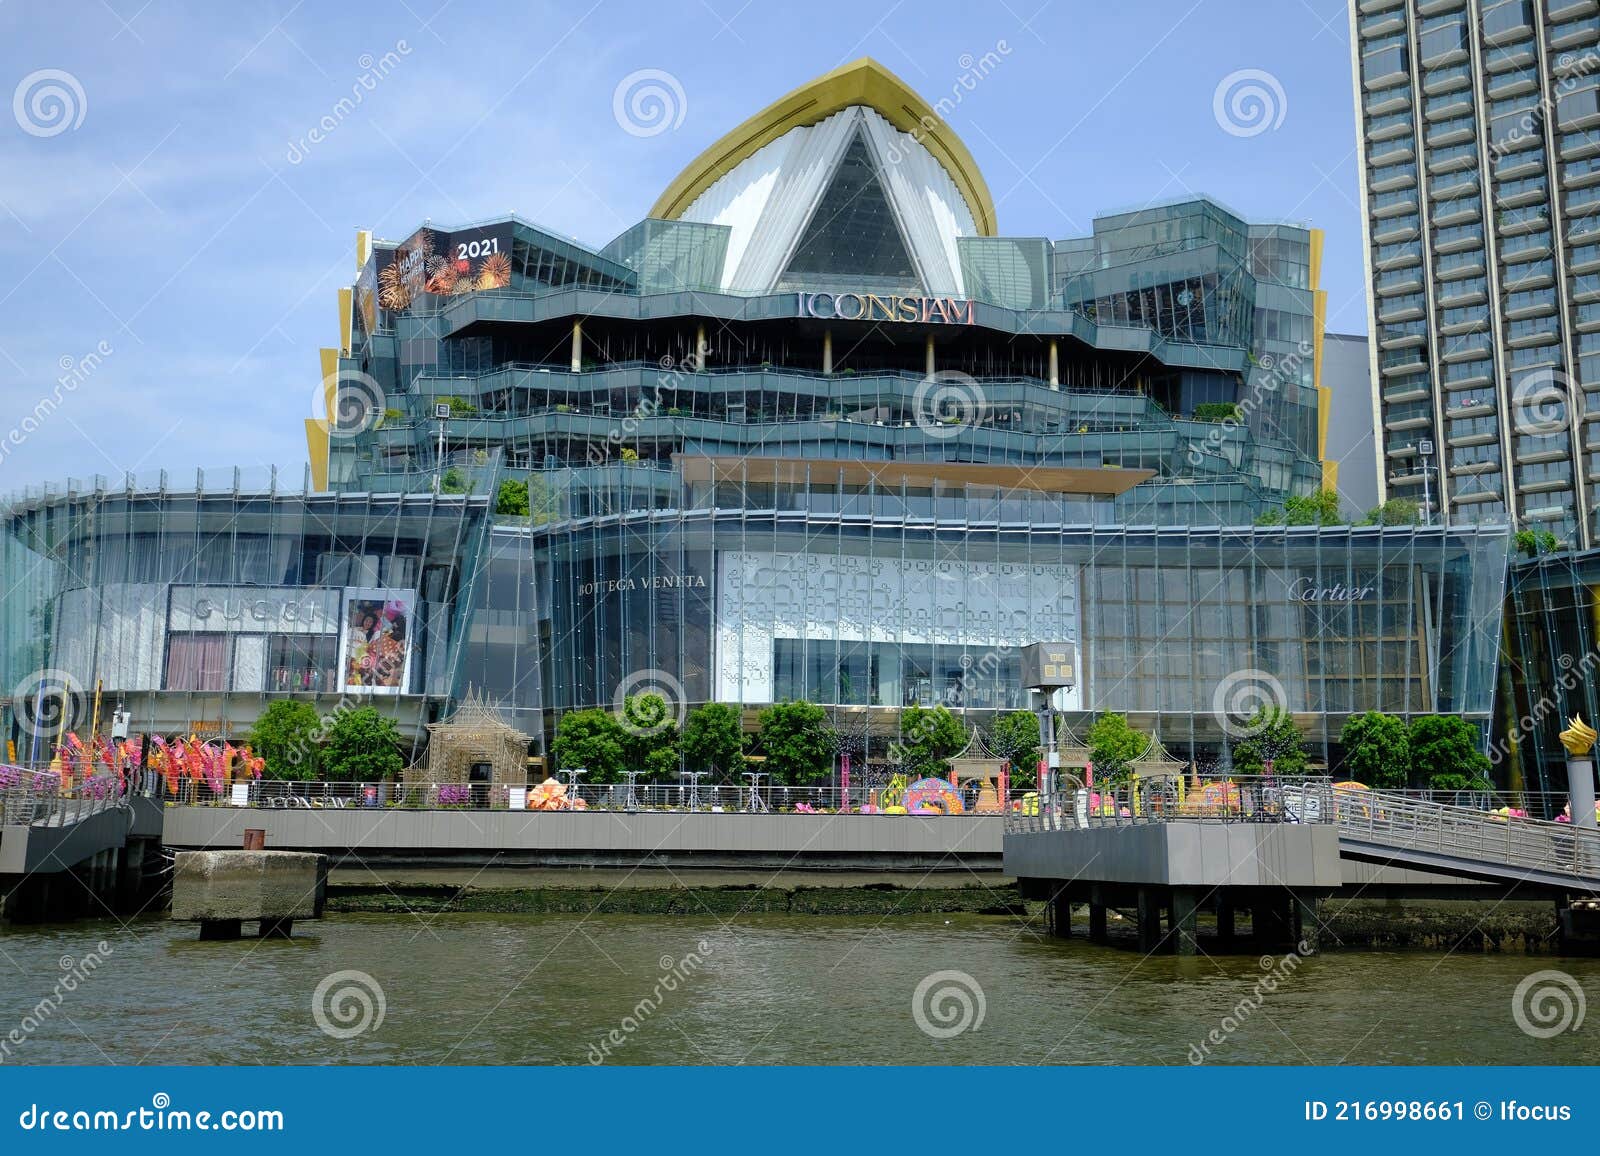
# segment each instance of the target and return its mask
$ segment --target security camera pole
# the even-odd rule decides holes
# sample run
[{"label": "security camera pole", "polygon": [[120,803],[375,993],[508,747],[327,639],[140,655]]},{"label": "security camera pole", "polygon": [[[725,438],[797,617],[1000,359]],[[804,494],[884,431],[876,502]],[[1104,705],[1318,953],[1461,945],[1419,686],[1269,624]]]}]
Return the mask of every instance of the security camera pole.
[{"label": "security camera pole", "polygon": [[438,442],[433,490],[436,496],[442,493],[442,478],[446,425],[450,415],[450,406],[446,403],[436,403],[434,407],[434,416],[438,423]]},{"label": "security camera pole", "polygon": [[1426,523],[1431,525],[1433,521],[1430,484],[1431,462],[1434,452],[1434,444],[1431,439],[1422,439],[1418,442],[1417,451],[1422,460],[1422,469],[1424,489],[1424,518]]},{"label": "security camera pole", "polygon": [[1053,816],[1055,808],[1056,774],[1061,762],[1056,745],[1054,722],[1056,692],[1071,689],[1075,684],[1075,643],[1035,643],[1023,648],[1021,666],[1024,688],[1042,693],[1041,729],[1045,750],[1045,766],[1038,785],[1041,816]]}]

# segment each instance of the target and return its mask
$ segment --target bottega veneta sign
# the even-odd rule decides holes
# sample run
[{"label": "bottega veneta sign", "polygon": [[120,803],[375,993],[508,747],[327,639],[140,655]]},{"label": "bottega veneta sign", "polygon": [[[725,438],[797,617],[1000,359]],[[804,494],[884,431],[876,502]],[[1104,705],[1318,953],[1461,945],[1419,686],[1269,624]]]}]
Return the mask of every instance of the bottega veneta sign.
[{"label": "bottega veneta sign", "polygon": [[1291,600],[1306,603],[1351,603],[1368,600],[1373,594],[1373,587],[1369,585],[1354,587],[1337,583],[1324,587],[1318,587],[1311,578],[1299,578],[1289,587],[1289,596]]},{"label": "bottega veneta sign", "polygon": [[578,584],[579,597],[593,597],[597,595],[628,591],[684,589],[705,589],[706,584],[702,576],[694,574],[681,575],[662,575],[640,578],[626,578]]},{"label": "bottega veneta sign", "polygon": [[944,324],[975,324],[974,300],[949,297],[886,295],[861,292],[803,292],[798,294],[800,317],[875,322],[914,322]]}]

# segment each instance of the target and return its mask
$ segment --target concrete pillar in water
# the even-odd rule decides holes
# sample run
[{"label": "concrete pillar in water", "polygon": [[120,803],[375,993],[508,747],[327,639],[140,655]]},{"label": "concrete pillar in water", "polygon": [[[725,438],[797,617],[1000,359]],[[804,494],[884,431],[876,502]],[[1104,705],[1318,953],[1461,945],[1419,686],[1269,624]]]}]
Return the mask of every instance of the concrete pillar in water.
[{"label": "concrete pillar in water", "polygon": [[1174,890],[1172,901],[1173,922],[1175,925],[1178,955],[1194,955],[1198,949],[1197,932],[1198,895],[1190,888],[1179,888]]},{"label": "concrete pillar in water", "polygon": [[1219,940],[1224,949],[1232,948],[1235,938],[1235,908],[1231,898],[1224,889],[1218,893],[1216,913],[1216,917]]},{"label": "concrete pillar in water", "polygon": [[1293,897],[1295,914],[1296,950],[1303,950],[1305,954],[1315,954],[1319,951],[1320,939],[1320,922],[1318,916],[1318,901],[1316,897],[1296,892]]},{"label": "concrete pillar in water", "polygon": [[1051,909],[1051,931],[1054,936],[1062,938],[1070,938],[1072,933],[1071,924],[1071,901],[1064,892],[1058,892],[1050,899]]},{"label": "concrete pillar in water", "polygon": [[1147,953],[1155,951],[1161,942],[1163,935],[1161,924],[1162,909],[1155,889],[1147,887],[1139,887],[1137,895],[1137,916],[1139,949]]},{"label": "concrete pillar in water", "polygon": [[1097,885],[1091,892],[1089,911],[1089,930],[1088,935],[1091,942],[1102,944],[1108,942],[1107,925],[1107,910],[1101,889]]}]

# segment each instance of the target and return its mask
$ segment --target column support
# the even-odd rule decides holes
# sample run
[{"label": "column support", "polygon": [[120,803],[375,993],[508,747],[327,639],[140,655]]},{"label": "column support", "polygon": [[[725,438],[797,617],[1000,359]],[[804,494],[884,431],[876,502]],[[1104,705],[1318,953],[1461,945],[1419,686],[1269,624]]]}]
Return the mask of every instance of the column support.
[{"label": "column support", "polygon": [[707,343],[705,327],[703,323],[697,326],[695,353],[695,372],[704,372],[706,364],[707,350]]},{"label": "column support", "polygon": [[582,323],[580,319],[574,319],[572,326],[570,361],[571,372],[579,374],[582,370]]},{"label": "column support", "polygon": [[1190,888],[1179,888],[1174,890],[1172,900],[1173,921],[1177,935],[1177,950],[1179,955],[1187,956],[1196,954],[1198,948],[1197,939],[1197,917],[1198,905],[1196,893]]},{"label": "column support", "polygon": [[833,374],[833,347],[831,330],[825,329],[823,335],[823,353],[822,372],[826,377]]},{"label": "column support", "polygon": [[1320,924],[1318,918],[1318,899],[1314,896],[1309,896],[1296,892],[1293,897],[1296,937],[1295,950],[1300,951],[1303,945],[1304,953],[1310,955],[1317,954],[1320,946]]},{"label": "column support", "polygon": [[1163,929],[1161,925],[1161,906],[1153,888],[1139,887],[1137,894],[1137,914],[1139,950],[1148,953],[1155,951],[1163,938]]},{"label": "column support", "polygon": [[935,347],[933,334],[928,334],[925,339],[925,377],[931,379],[935,376],[936,370]]},{"label": "column support", "polygon": [[1059,343],[1057,338],[1051,337],[1048,344],[1048,382],[1052,389],[1059,390],[1060,386],[1059,365]]}]

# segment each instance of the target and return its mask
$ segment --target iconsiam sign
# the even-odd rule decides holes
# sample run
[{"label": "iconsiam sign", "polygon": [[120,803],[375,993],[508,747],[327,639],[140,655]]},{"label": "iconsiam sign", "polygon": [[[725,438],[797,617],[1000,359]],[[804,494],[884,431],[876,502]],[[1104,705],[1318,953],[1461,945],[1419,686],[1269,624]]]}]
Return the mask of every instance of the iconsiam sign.
[{"label": "iconsiam sign", "polygon": [[800,316],[819,319],[876,322],[907,322],[975,325],[974,300],[951,297],[886,295],[864,292],[803,292],[798,294]]}]

